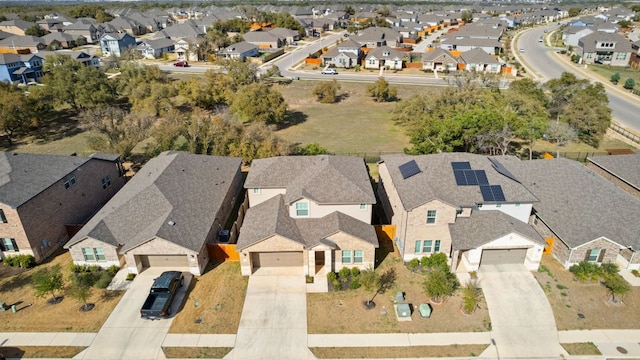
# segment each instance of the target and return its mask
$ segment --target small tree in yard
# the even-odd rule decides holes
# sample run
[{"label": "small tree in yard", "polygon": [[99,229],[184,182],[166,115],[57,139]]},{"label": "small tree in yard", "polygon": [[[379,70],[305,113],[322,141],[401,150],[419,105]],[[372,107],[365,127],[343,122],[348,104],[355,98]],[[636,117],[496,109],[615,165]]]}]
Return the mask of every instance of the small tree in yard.
[{"label": "small tree in yard", "polygon": [[74,282],[69,290],[68,295],[75,299],[82,304],[80,311],[88,311],[93,309],[93,304],[88,303],[89,298],[91,297],[93,293],[92,288],[85,282],[79,281]]},{"label": "small tree in yard", "polygon": [[634,89],[635,85],[635,80],[633,78],[629,78],[625,81],[624,86],[624,88],[629,90]]},{"label": "small tree in yard", "polygon": [[[360,282],[367,292],[371,292],[378,287],[379,282],[380,278],[379,274],[375,272],[373,268],[368,268],[360,272]],[[365,306],[368,308],[372,308],[376,306],[373,300],[377,294],[377,291],[371,299],[365,300]]]},{"label": "small tree in yard", "polygon": [[425,293],[436,303],[441,303],[447,297],[452,295],[459,285],[459,284],[454,274],[440,267],[435,267],[428,273],[423,286]]},{"label": "small tree in yard", "polygon": [[64,280],[61,271],[60,265],[57,265],[48,270],[41,270],[35,273],[32,277],[32,285],[36,293],[36,297],[42,298],[49,294],[52,296],[50,303],[57,303],[59,299],[55,296],[57,291],[61,291],[64,287]]},{"label": "small tree in yard", "polygon": [[620,301],[620,299],[616,299],[616,295],[623,296],[631,291],[631,287],[623,278],[616,274],[608,275],[603,282],[603,284],[607,289],[611,296],[610,301],[616,303]]},{"label": "small tree in yard", "polygon": [[322,82],[313,89],[313,93],[317,98],[318,102],[329,104],[337,102],[337,93],[341,88],[340,83],[339,85],[335,79],[331,82]]},{"label": "small tree in yard", "polygon": [[386,102],[395,100],[397,95],[397,89],[394,87],[390,87],[388,82],[382,77],[380,77],[375,83],[368,86],[367,89],[367,93],[377,102]]},{"label": "small tree in yard", "polygon": [[618,84],[621,78],[621,75],[617,72],[611,76],[610,81],[614,84]]}]

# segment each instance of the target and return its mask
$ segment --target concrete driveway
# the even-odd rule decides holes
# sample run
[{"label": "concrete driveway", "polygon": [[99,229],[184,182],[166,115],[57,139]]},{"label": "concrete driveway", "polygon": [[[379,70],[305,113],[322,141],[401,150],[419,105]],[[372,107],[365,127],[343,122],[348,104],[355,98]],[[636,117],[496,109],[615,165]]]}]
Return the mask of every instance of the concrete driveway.
[{"label": "concrete driveway", "polygon": [[304,275],[252,275],[249,280],[245,301],[234,348],[225,358],[239,360],[264,359],[293,360],[316,359],[308,349],[307,343],[306,285]]},{"label": "concrete driveway", "polygon": [[142,360],[161,359],[165,358],[161,348],[162,343],[173,320],[173,316],[180,308],[192,277],[190,273],[185,273],[184,285],[177,294],[172,305],[173,314],[170,318],[154,321],[141,319],[139,311],[147,296],[154,279],[168,269],[162,268],[150,268],[138,275],[131,284],[129,288],[98,333],[90,347],[75,357],[75,359],[137,359]]},{"label": "concrete driveway", "polygon": [[492,328],[491,335],[495,346],[490,346],[481,356],[494,356],[500,358],[532,358],[559,359],[567,354],[560,345],[555,320],[550,305],[543,291],[531,273],[522,265],[501,265],[493,267],[483,266],[477,274],[488,305]]}]

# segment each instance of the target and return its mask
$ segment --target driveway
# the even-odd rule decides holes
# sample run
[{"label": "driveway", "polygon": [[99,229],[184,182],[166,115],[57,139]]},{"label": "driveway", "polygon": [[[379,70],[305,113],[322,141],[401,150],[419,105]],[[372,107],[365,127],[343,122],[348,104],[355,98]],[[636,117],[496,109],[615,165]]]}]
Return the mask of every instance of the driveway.
[{"label": "driveway", "polygon": [[316,359],[308,349],[307,342],[306,285],[304,275],[252,275],[249,280],[245,301],[234,348],[225,358],[239,360],[264,359],[293,360]]},{"label": "driveway", "polygon": [[[151,321],[141,319],[139,311],[147,296],[154,279],[168,269],[158,268],[150,268],[138,275],[131,284],[129,288],[99,331],[90,347],[76,356],[75,359],[134,359],[138,360],[155,359],[165,359],[164,355],[161,349],[162,343],[173,320],[173,316],[167,319]],[[185,273],[185,279],[184,286],[180,289],[174,300],[172,307],[174,314],[179,310],[192,277],[190,273]]]},{"label": "driveway", "polygon": [[555,320],[550,305],[543,291],[531,273],[522,265],[500,265],[493,267],[484,265],[478,273],[478,277],[487,302],[492,326],[491,337],[496,346],[490,346],[482,356],[492,355],[501,358],[532,358],[559,359],[567,354],[560,345]]}]

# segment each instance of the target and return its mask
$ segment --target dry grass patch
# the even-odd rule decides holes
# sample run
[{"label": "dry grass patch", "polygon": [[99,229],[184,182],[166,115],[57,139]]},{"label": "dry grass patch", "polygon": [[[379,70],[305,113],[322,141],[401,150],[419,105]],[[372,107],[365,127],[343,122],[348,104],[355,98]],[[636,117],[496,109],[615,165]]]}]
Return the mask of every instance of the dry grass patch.
[{"label": "dry grass patch", "polygon": [[413,358],[436,357],[471,357],[478,356],[486,349],[488,345],[454,345],[443,346],[422,346],[400,347],[322,347],[310,348],[311,352],[319,359],[333,358],[338,359],[369,358]]},{"label": "dry grass patch", "polygon": [[1,354],[8,358],[72,358],[84,350],[87,347],[71,346],[23,346],[21,347],[0,347],[0,354]]},{"label": "dry grass patch", "polygon": [[248,278],[241,277],[240,266],[239,262],[225,262],[216,264],[210,264],[208,269],[201,277],[194,277],[187,294],[187,299],[182,308],[176,315],[169,332],[174,333],[213,334],[236,334],[239,324],[248,282]]},{"label": "dry grass patch", "polygon": [[[421,287],[426,276],[409,271],[400,259],[398,251],[388,253],[376,271],[384,272],[390,269],[394,269],[397,277],[395,284],[390,290],[383,294],[376,296],[374,300],[377,305],[373,310],[364,309],[363,302],[374,294],[363,289],[324,293],[307,294],[308,333],[315,334],[338,333],[344,334],[355,333],[431,333],[454,332],[482,332],[490,329],[490,320],[486,304],[483,299],[478,310],[471,316],[464,315],[461,310],[462,302],[460,291],[440,305],[432,305],[433,312],[430,318],[426,319],[421,318],[417,309],[419,304],[429,302]],[[406,301],[413,305],[412,321],[398,321],[394,313],[394,295],[401,290],[406,294]],[[388,249],[390,241],[381,242],[381,253],[384,253],[383,247]],[[388,314],[382,315],[383,309]]]},{"label": "dry grass patch", "polygon": [[233,349],[229,347],[161,347],[164,353],[166,358],[200,358],[217,359],[221,359],[229,353]]},{"label": "dry grass patch", "polygon": [[[0,300],[9,305],[16,304],[18,312],[7,311],[0,313],[0,321],[3,325],[3,331],[10,332],[97,332],[118,302],[124,293],[120,291],[109,291],[101,289],[93,288],[93,295],[88,302],[96,304],[93,310],[86,312],[80,312],[80,303],[68,296],[58,304],[52,305],[47,302],[50,297],[37,299],[31,285],[31,276],[37,271],[44,268],[50,268],[59,264],[66,280],[72,272],[68,269],[72,261],[68,251],[51,258],[45,263],[16,275],[0,279]],[[56,295],[64,295],[64,291]]]},{"label": "dry grass patch", "polygon": [[[613,305],[607,300],[608,294],[607,289],[598,282],[582,282],[575,280],[573,274],[566,270],[551,256],[545,255],[542,260],[540,269],[534,275],[546,294],[553,311],[558,330],[589,329],[637,329],[638,325],[637,315],[640,311],[640,288],[633,286],[630,293],[624,296],[622,305]],[[584,318],[579,318],[578,313],[584,314]]]},{"label": "dry grass patch", "polygon": [[601,353],[597,347],[591,342],[587,342],[583,343],[565,343],[560,345],[566,350],[569,355],[601,355]]}]

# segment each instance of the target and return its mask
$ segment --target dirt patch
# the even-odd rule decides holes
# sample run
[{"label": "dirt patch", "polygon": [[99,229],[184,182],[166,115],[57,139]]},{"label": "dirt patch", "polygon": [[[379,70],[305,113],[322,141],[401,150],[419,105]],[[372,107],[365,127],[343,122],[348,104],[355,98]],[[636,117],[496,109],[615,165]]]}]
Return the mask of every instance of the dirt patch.
[{"label": "dirt patch", "polygon": [[22,347],[0,347],[0,354],[4,355],[7,358],[72,358],[84,350],[86,347],[66,346],[24,346]]},{"label": "dirt patch", "polygon": [[223,262],[225,263],[210,264],[204,275],[194,278],[187,293],[187,298],[182,309],[178,311],[169,331],[171,333],[214,334],[236,334],[239,324],[248,282],[248,278],[241,276],[239,262]]},{"label": "dirt patch", "polygon": [[28,270],[28,269],[0,264],[0,278],[3,279],[21,274]]},{"label": "dirt patch", "polygon": [[601,355],[601,353],[597,347],[591,342],[584,343],[572,343],[560,344],[566,350],[569,355]]},{"label": "dirt patch", "polygon": [[470,357],[479,356],[487,347],[487,345],[449,345],[447,346],[425,346],[403,347],[371,347],[365,348],[355,347],[344,347],[310,348],[311,352],[319,359],[333,358],[338,359],[369,358],[413,358],[436,357]]},{"label": "dirt patch", "polygon": [[534,274],[548,298],[554,314],[558,330],[589,329],[637,329],[638,324],[637,315],[640,311],[640,288],[633,286],[631,292],[622,298],[623,305],[615,305],[607,301],[608,295],[607,289],[598,282],[581,282],[574,279],[573,274],[566,270],[551,256],[545,255],[542,260],[540,269]]},{"label": "dirt patch", "polygon": [[164,353],[166,358],[198,358],[221,359],[229,353],[233,349],[229,347],[163,347],[162,349]]},{"label": "dirt patch", "polygon": [[[461,310],[462,302],[460,290],[453,296],[440,305],[432,305],[433,311],[430,318],[421,318],[417,309],[419,304],[430,302],[422,289],[425,276],[408,270],[400,259],[398,252],[394,251],[384,255],[384,259],[376,271],[383,273],[388,269],[394,268],[396,275],[396,282],[387,292],[376,296],[374,300],[377,306],[369,311],[363,306],[363,302],[372,298],[374,294],[363,289],[324,293],[308,294],[307,301],[308,333],[316,334],[339,333],[343,334],[354,333],[430,333],[453,332],[480,332],[490,330],[490,321],[486,303],[482,301],[478,310],[471,316],[464,315]],[[398,321],[394,313],[394,298],[396,293],[401,291],[405,293],[406,302],[411,304],[413,308],[411,321]]]},{"label": "dirt patch", "polygon": [[3,325],[3,331],[12,332],[97,332],[100,328],[120,299],[124,292],[118,291],[110,291],[94,288],[92,297],[87,301],[95,305],[94,310],[87,312],[82,312],[78,309],[82,304],[61,292],[56,295],[64,299],[58,304],[48,304],[51,297],[41,298],[36,297],[31,285],[31,276],[37,271],[44,268],[50,268],[59,264],[62,268],[64,279],[69,279],[71,259],[69,252],[65,252],[51,258],[45,263],[12,276],[0,278],[0,300],[8,305],[15,305],[18,311],[14,313],[10,311],[0,312],[0,321]]}]

